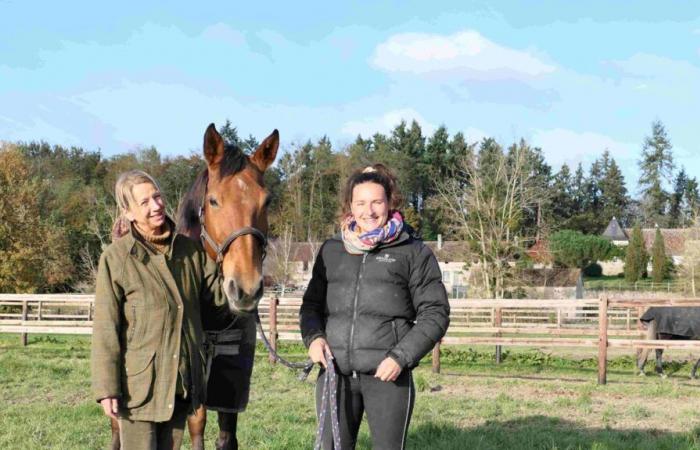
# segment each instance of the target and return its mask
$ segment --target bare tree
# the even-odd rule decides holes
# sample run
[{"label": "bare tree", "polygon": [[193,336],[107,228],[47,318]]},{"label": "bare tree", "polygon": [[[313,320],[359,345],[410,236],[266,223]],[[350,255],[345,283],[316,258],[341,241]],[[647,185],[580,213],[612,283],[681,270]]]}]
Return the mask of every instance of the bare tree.
[{"label": "bare tree", "polygon": [[512,265],[516,254],[522,251],[523,238],[516,233],[525,212],[536,204],[536,187],[528,175],[528,148],[524,144],[513,147],[507,156],[500,149],[490,153],[487,166],[484,158],[467,155],[457,160],[452,175],[436,182],[438,208],[442,209],[456,237],[470,242],[479,265],[473,271],[483,288],[485,296],[491,298],[503,298],[507,277],[513,274]]},{"label": "bare tree", "polygon": [[697,289],[697,285],[700,280],[700,222],[696,219],[694,227],[688,229],[686,236],[682,263],[680,267],[681,276],[680,279],[688,280],[689,293],[696,298]]},{"label": "bare tree", "polygon": [[293,239],[294,233],[291,225],[285,224],[280,231],[278,238],[270,242],[268,253],[270,276],[275,284],[281,285],[281,294],[284,295],[287,285],[290,283],[293,269],[292,265],[293,253]]}]

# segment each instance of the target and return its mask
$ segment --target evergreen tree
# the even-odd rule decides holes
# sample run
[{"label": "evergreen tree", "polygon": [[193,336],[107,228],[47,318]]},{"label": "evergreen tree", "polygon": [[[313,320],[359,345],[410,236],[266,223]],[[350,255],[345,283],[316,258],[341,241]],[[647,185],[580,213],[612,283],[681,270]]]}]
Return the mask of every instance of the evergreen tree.
[{"label": "evergreen tree", "polygon": [[575,203],[573,191],[573,182],[568,165],[563,164],[560,170],[555,176],[552,185],[552,200],[551,198],[552,208],[551,214],[552,218],[551,221],[554,227],[561,229],[567,228],[570,220],[575,212]]},{"label": "evergreen tree", "polygon": [[700,206],[700,194],[697,179],[695,177],[688,179],[685,190],[685,198],[683,215],[685,219],[686,226],[691,226],[695,224],[697,219],[698,213]]},{"label": "evergreen tree", "polygon": [[670,196],[670,201],[668,217],[668,228],[676,228],[685,225],[685,219],[683,216],[683,201],[685,197],[685,193],[689,179],[688,179],[684,168],[681,168],[674,180],[673,187],[673,192]]},{"label": "evergreen tree", "polygon": [[624,213],[629,201],[625,184],[624,177],[619,167],[613,158],[609,158],[609,153],[607,149],[603,155],[603,176],[600,181],[601,209],[602,213],[600,216],[604,227],[614,217],[621,219],[624,223]]},{"label": "evergreen tree", "polygon": [[670,181],[673,169],[672,145],[663,124],[659,121],[654,121],[652,125],[652,135],[645,138],[642,151],[642,158],[639,163],[641,174],[639,182],[642,194],[642,202],[644,209],[646,223],[663,225],[667,223],[665,216],[669,194],[664,188],[664,181]]},{"label": "evergreen tree", "polygon": [[662,282],[666,275],[666,257],[664,241],[660,229],[656,227],[655,239],[653,244],[652,253],[652,277],[654,282]]},{"label": "evergreen tree", "polygon": [[626,252],[625,265],[624,270],[625,280],[629,282],[635,282],[644,276],[646,272],[648,258],[646,250],[643,236],[639,222],[637,222],[633,228],[632,233]]},{"label": "evergreen tree", "polygon": [[419,163],[422,159],[425,148],[425,139],[418,123],[414,120],[409,128],[404,120],[394,128],[390,141],[394,160],[389,166],[396,175],[406,201],[420,214],[423,208],[422,199],[424,188],[429,177],[421,171],[421,167]]}]

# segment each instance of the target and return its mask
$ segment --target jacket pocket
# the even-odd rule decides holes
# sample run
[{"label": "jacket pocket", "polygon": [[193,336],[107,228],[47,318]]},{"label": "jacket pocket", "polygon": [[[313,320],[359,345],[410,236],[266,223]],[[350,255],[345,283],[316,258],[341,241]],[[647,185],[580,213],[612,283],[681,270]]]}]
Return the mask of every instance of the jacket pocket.
[{"label": "jacket pocket", "polygon": [[143,405],[152,396],[154,377],[154,361],[155,351],[137,352],[126,352],[125,359],[125,384],[123,392],[123,403],[126,408],[135,408]]}]

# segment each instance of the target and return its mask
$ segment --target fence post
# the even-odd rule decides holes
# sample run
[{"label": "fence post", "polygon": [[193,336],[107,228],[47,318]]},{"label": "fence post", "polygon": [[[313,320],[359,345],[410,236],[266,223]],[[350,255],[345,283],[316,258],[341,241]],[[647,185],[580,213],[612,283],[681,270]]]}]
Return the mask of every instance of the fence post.
[{"label": "fence post", "polygon": [[[276,296],[270,300],[269,305],[269,338],[271,347],[276,353],[277,347],[277,307],[279,300]],[[271,364],[276,364],[276,359],[271,352],[269,355],[269,360]]]},{"label": "fence post", "polygon": [[[645,334],[645,330],[640,319],[643,315],[645,312],[646,308],[639,306],[636,308],[637,312],[637,331],[641,334]],[[643,349],[638,347],[635,351],[635,361],[638,361],[640,356]]]},{"label": "fence post", "polygon": [[[28,304],[27,300],[23,300],[22,303],[22,319],[23,325],[27,325],[25,323],[28,319]],[[26,346],[27,344],[27,333],[23,332],[20,337],[22,346]]]},{"label": "fence post", "polygon": [[599,342],[598,365],[598,384],[606,384],[607,380],[607,358],[608,336],[607,332],[608,324],[608,319],[607,315],[608,307],[608,296],[602,296],[599,300]]},{"label": "fence post", "polygon": [[[502,312],[501,308],[496,308],[494,316],[494,327],[500,328],[502,324]],[[495,347],[495,360],[497,364],[501,364],[502,354],[502,348],[500,344]],[[496,336],[500,337],[502,332],[498,331],[496,334]]]},{"label": "fence post", "polygon": [[432,351],[432,372],[435,373],[440,373],[440,351],[441,341],[438,341],[434,347]]}]

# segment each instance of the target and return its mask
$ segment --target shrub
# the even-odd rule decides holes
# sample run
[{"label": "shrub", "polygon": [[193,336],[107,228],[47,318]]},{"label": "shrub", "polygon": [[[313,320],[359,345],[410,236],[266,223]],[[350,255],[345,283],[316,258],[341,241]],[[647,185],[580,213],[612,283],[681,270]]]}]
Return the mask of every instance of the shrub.
[{"label": "shrub", "polygon": [[592,263],[585,267],[583,271],[584,275],[588,277],[601,277],[603,273],[603,270],[601,265],[597,263]]}]

